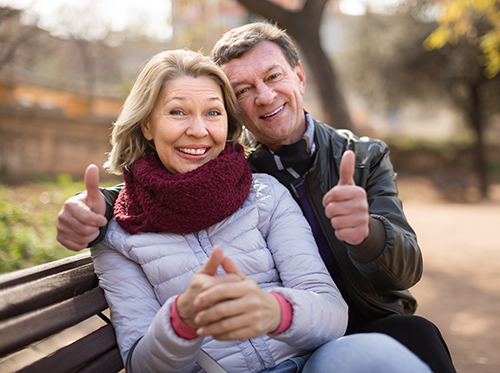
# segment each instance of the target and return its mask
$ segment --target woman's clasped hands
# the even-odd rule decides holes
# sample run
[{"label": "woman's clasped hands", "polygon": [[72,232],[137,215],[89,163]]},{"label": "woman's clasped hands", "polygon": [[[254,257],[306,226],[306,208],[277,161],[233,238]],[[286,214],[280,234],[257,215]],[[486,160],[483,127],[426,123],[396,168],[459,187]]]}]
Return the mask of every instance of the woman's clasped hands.
[{"label": "woman's clasped hands", "polygon": [[[194,276],[187,290],[177,298],[177,310],[184,323],[196,330],[200,337],[210,336],[218,340],[232,340],[251,339],[272,332],[278,328],[281,320],[281,309],[278,301],[272,294],[262,291],[255,281],[245,276],[234,262],[228,257],[224,255],[221,247],[216,245],[209,259],[205,264]],[[219,266],[224,269],[225,274],[215,275]]]}]

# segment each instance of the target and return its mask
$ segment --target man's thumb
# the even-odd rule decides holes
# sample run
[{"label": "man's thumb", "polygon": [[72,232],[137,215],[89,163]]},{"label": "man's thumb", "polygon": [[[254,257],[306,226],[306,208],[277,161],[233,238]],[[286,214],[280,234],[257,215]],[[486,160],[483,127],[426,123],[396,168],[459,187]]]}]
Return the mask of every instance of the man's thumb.
[{"label": "man's thumb", "polygon": [[355,157],[355,153],[351,150],[346,150],[343,155],[340,163],[339,174],[339,180],[338,185],[355,185],[354,181]]},{"label": "man's thumb", "polygon": [[85,186],[87,193],[87,199],[89,207],[93,212],[104,215],[105,211],[105,203],[104,198],[99,188],[99,170],[97,166],[92,164],[87,167],[85,174]]}]

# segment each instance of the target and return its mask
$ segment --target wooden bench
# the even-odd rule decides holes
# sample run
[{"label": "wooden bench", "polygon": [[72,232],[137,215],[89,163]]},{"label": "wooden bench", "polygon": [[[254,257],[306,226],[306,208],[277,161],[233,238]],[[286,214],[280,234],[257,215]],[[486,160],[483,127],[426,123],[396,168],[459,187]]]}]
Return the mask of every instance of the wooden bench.
[{"label": "wooden bench", "polygon": [[[16,370],[18,372],[48,372],[52,373],[65,372],[94,373],[98,372],[113,373],[123,370],[123,365],[117,345],[114,330],[107,317],[102,312],[108,308],[103,291],[99,288],[90,254],[88,252],[27,269],[17,271],[0,276],[0,363],[31,348],[51,336],[61,334],[69,328],[97,315],[104,321],[96,319],[102,326],[95,330],[91,331],[72,343],[61,347],[49,354]],[[4,371],[0,365],[0,371]]]}]

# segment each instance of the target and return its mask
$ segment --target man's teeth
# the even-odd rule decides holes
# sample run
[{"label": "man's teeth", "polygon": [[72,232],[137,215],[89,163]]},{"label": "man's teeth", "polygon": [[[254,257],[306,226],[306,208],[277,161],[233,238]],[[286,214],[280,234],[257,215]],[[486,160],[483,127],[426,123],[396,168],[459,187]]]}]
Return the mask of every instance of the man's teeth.
[{"label": "man's teeth", "polygon": [[283,106],[280,107],[275,111],[267,115],[261,116],[261,118],[266,119],[264,118],[268,118],[275,115],[276,114],[281,110],[282,110]]},{"label": "man's teeth", "polygon": [[207,148],[194,149],[188,148],[179,148],[179,152],[180,151],[187,154],[196,155],[200,155],[204,154],[207,150]]}]

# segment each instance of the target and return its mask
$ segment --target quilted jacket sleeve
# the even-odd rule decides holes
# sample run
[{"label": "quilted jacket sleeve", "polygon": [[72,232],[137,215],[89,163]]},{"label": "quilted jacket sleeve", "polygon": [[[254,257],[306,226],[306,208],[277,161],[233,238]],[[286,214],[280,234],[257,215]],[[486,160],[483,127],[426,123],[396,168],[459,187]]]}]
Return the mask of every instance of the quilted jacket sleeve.
[{"label": "quilted jacket sleeve", "polygon": [[[202,338],[196,338],[189,341],[178,337],[173,330],[170,323],[170,309],[175,297],[171,297],[162,307],[158,301],[152,287],[148,281],[140,265],[131,260],[123,253],[108,248],[111,239],[107,238],[96,247],[91,249],[96,273],[99,278],[99,285],[105,292],[106,298],[112,313],[112,319],[124,364],[130,359],[130,369],[126,372],[191,372],[196,361],[202,342]],[[131,347],[136,343],[132,357],[128,357]],[[120,242],[113,242],[114,247],[119,247]]]}]

